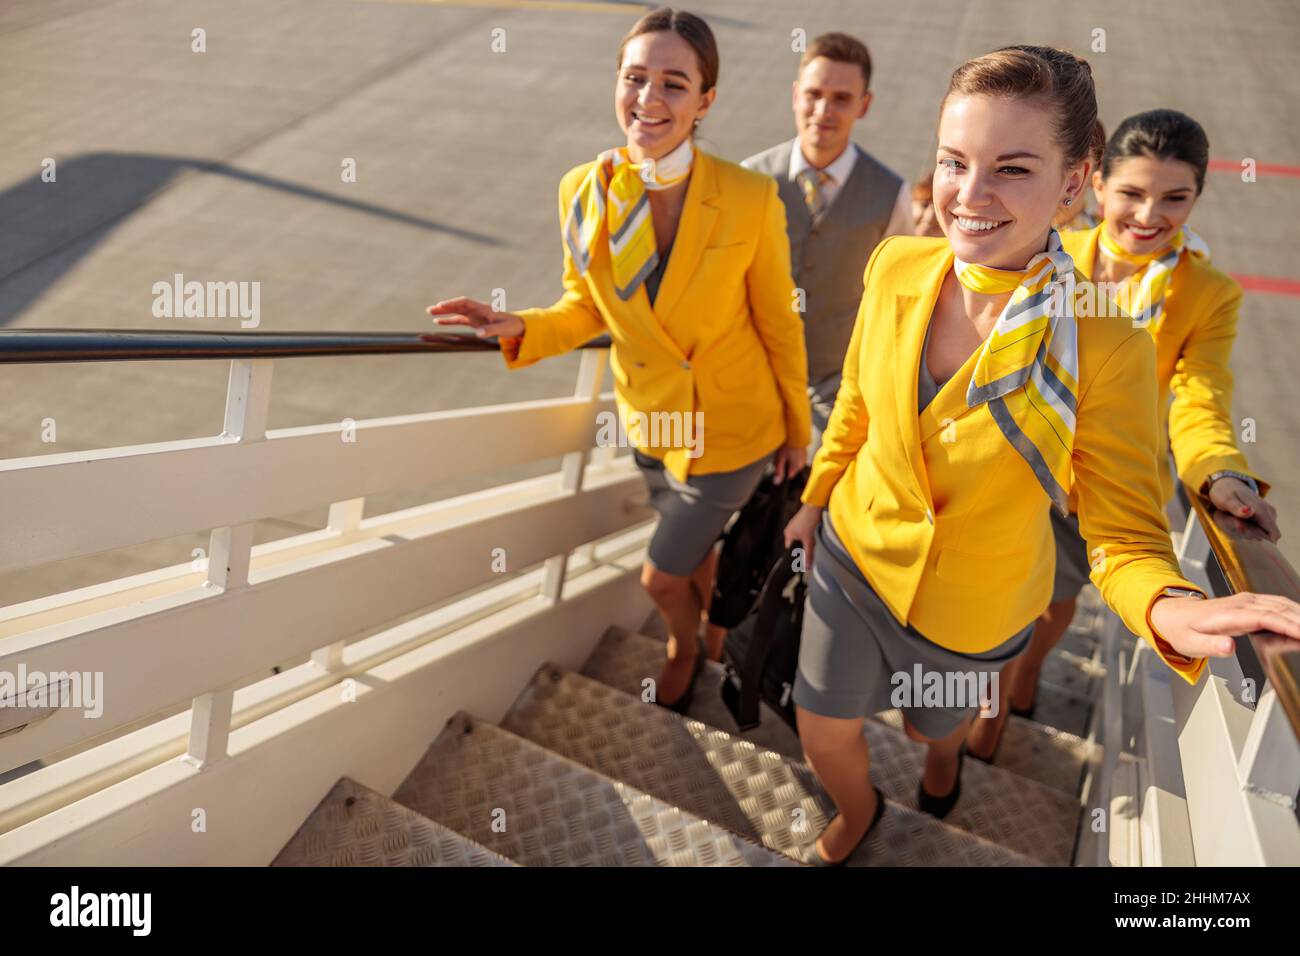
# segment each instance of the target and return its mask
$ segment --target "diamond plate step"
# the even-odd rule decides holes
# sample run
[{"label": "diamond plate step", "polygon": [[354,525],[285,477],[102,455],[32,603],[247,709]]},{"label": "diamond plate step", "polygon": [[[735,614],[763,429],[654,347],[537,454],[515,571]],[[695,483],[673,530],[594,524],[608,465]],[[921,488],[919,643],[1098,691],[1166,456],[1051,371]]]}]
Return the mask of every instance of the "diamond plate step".
[{"label": "diamond plate step", "polygon": [[[1091,751],[1088,742],[1076,735],[1014,716],[1009,717],[994,765],[1074,796],[1080,792],[1083,767]],[[664,656],[664,643],[622,628],[611,627],[580,670],[583,675],[629,693],[640,693],[642,679],[656,676]],[[707,662],[699,678],[689,716],[794,759],[803,760],[802,748],[794,731],[772,710],[763,704],[760,726],[743,732],[738,730],[718,691],[725,672],[720,663]],[[889,711],[877,716],[881,721],[901,732],[901,712]]]},{"label": "diamond plate step", "polygon": [[341,778],[330,791],[274,860],[271,866],[352,867],[366,866],[405,867],[492,867],[517,865],[473,841],[348,778]]},{"label": "diamond plate step", "polygon": [[[687,719],[587,677],[548,666],[541,668],[502,723],[504,727],[577,761],[798,860],[803,859],[835,810],[806,765],[692,719]],[[1031,865],[1036,861],[892,801],[878,828],[856,853],[851,865],[947,865],[970,866]]]},{"label": "diamond plate step", "polygon": [[510,859],[527,866],[791,866],[789,860],[724,829],[495,726],[477,720],[462,712],[455,715],[394,795],[394,799],[459,832]]},{"label": "diamond plate step", "polygon": [[[665,642],[616,626],[608,629],[581,669],[582,675],[636,696],[641,695],[644,678],[657,678],[665,656]],[[741,732],[718,692],[726,671],[720,662],[707,661],[696,683],[695,694],[689,712],[690,717],[798,761],[803,761],[803,752],[796,733],[778,714],[764,703],[760,704],[761,718],[758,728]]]},{"label": "diamond plate step", "polygon": [[[1093,747],[1086,739],[1010,714],[1003,730],[1003,738],[998,747],[993,765],[1005,771],[1048,786],[1072,798],[1080,794],[1085,764]],[[902,733],[903,727],[901,711],[891,710],[877,715],[876,719]]]},{"label": "diamond plate step", "polygon": [[[1077,787],[1082,768],[1082,755],[1072,767],[1074,786],[1063,789],[969,758],[963,765],[963,796],[944,822],[1051,865],[1069,865],[1080,812]],[[584,666],[582,674],[629,694],[640,694],[642,678],[656,675],[663,660],[664,644],[620,628],[610,628]],[[916,786],[923,769],[925,746],[910,740],[898,729],[876,721],[867,721],[864,731],[871,751],[873,780],[891,800],[913,809],[916,805]],[[717,669],[707,683],[703,672],[693,705],[725,713],[726,726],[735,726],[716,693]],[[1016,755],[1021,764],[1034,759],[1033,750]],[[1014,738],[1003,741],[1000,757]],[[784,731],[787,726],[773,715]]]}]

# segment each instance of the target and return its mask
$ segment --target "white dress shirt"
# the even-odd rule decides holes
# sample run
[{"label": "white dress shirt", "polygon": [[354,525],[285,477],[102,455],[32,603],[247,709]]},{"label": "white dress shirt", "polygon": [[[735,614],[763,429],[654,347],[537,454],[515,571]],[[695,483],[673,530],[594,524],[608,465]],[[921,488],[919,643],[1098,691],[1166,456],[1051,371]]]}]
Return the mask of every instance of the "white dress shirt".
[{"label": "white dress shirt", "polygon": [[[851,142],[823,171],[830,176],[830,180],[820,188],[828,209],[851,172],[857,159],[857,146]],[[882,238],[893,235],[913,235],[914,229],[911,206],[911,187],[905,180],[901,185],[891,216]],[[797,184],[799,174],[805,169],[811,168],[796,140],[792,150],[788,178]]]}]

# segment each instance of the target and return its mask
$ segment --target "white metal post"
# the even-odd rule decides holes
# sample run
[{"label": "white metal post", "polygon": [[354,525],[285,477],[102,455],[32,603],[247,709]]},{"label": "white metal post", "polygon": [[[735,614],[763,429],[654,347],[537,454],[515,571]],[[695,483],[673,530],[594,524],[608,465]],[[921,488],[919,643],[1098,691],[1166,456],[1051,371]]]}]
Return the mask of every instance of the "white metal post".
[{"label": "white metal post", "polygon": [[[588,349],[582,352],[577,382],[573,397],[586,400],[593,411],[600,394],[608,354],[606,350]],[[569,555],[565,553],[548,559],[544,566],[541,595],[553,601],[561,600]],[[564,455],[561,467],[561,487],[563,491],[575,494],[580,491],[590,449],[584,449]],[[593,412],[592,423],[594,429],[595,421]]]},{"label": "white metal post", "polygon": [[[223,431],[223,435],[237,437],[241,443],[265,440],[269,406],[273,359],[238,359],[231,362]],[[187,757],[202,767],[226,757],[233,702],[233,688],[221,688],[194,698]],[[248,587],[254,523],[214,529],[210,537],[207,585],[227,591]]]}]

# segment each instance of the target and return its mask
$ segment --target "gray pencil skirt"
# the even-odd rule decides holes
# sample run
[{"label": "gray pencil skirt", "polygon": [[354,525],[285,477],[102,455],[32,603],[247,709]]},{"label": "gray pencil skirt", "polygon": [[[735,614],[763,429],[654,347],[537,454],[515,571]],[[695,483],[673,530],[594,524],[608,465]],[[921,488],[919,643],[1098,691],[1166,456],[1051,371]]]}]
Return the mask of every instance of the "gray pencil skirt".
[{"label": "gray pencil skirt", "polygon": [[1077,515],[1072,514],[1064,518],[1055,507],[1050,507],[1050,517],[1055,543],[1056,565],[1052,599],[1053,603],[1076,598],[1090,579],[1090,568],[1086,544],[1080,533]]},{"label": "gray pencil skirt", "polygon": [[689,576],[701,564],[733,514],[746,504],[758,486],[773,454],[769,453],[756,461],[733,471],[689,476],[685,484],[668,472],[661,461],[634,450],[634,458],[645,480],[649,493],[649,503],[661,516],[648,548],[649,561],[659,570],[672,575]]},{"label": "gray pencil skirt", "polygon": [[910,625],[900,624],[860,571],[831,525],[827,511],[818,527],[803,622],[798,667],[791,699],[799,706],[820,715],[841,718],[865,717],[898,707],[916,730],[929,739],[945,738],[978,711],[980,700],[997,700],[996,674],[1028,646],[1034,622],[991,650],[972,655],[955,652],[932,642]]}]

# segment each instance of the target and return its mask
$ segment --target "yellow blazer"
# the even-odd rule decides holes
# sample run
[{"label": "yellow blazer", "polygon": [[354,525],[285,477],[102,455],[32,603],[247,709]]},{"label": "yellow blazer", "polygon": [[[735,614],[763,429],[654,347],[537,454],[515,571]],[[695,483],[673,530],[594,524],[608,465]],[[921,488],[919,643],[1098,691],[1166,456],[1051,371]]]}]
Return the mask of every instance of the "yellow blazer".
[{"label": "yellow blazer", "polygon": [[[1237,446],[1231,412],[1233,379],[1229,364],[1243,291],[1235,281],[1204,260],[1186,255],[1172,273],[1160,319],[1145,326],[1155,341],[1158,406],[1161,411],[1162,443],[1158,461],[1164,502],[1174,496],[1174,484],[1165,447],[1172,448],[1179,477],[1197,491],[1212,473],[1223,470],[1238,471],[1255,477],[1264,492],[1269,486],[1251,471]],[[1062,246],[1074,259],[1077,270],[1087,277],[1094,275],[1101,224],[1091,229],[1062,233]]]},{"label": "yellow blazer", "polygon": [[[564,248],[563,295],[553,306],[519,311],[526,327],[523,337],[501,339],[506,364],[514,369],[569,350],[607,331],[613,342],[610,354],[617,403],[626,426],[629,413],[675,413],[703,426],[702,455],[686,447],[642,447],[643,452],[660,459],[675,477],[729,471],[748,465],[783,445],[807,446],[811,428],[803,326],[794,295],[784,208],[772,178],[697,150],[669,263],[652,308],[643,284],[627,302],[615,292],[607,244],[600,242],[585,276],[579,275],[566,244]],[[572,198],[593,162],[570,169],[558,187],[561,230]]]},{"label": "yellow blazer", "polygon": [[[900,622],[912,624],[931,641],[961,653],[980,653],[1001,644],[1036,618],[1050,602],[1055,556],[1048,499],[1029,466],[1004,437],[984,404],[969,409],[965,398],[978,349],[918,415],[918,376],[923,340],[954,253],[943,238],[893,237],[878,245],[866,268],[864,293],[843,371],[844,380],[802,500],[829,508],[830,517],[859,568]],[[1091,577],[1107,603],[1175,669],[1194,682],[1205,662],[1181,657],[1152,631],[1148,611],[1165,586],[1193,588],[1181,575],[1169,541],[1155,464],[1158,430],[1151,336],[1121,318],[1079,322],[1080,389],[1072,465],[1082,533],[1095,560]]]}]

